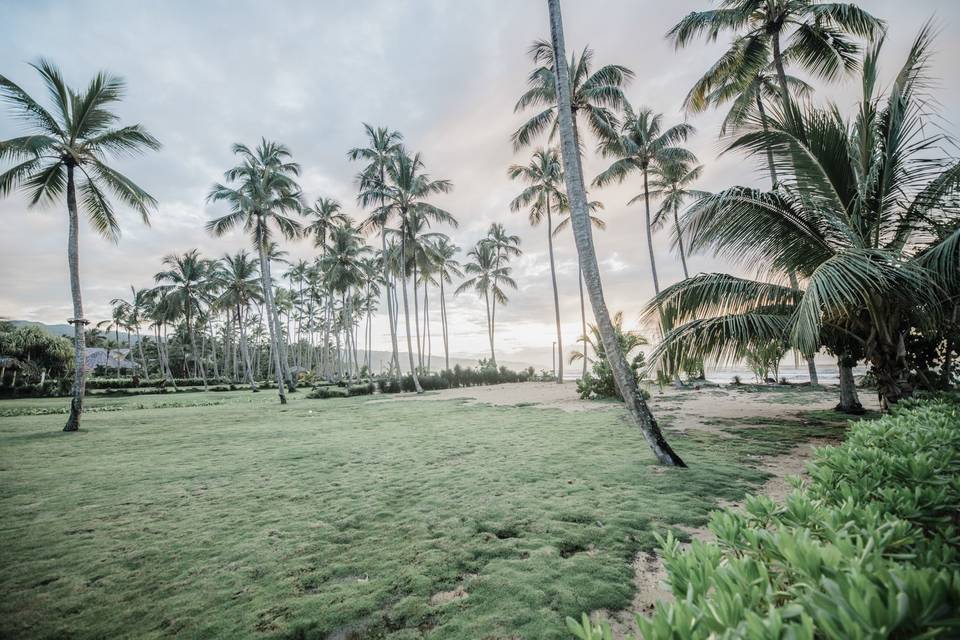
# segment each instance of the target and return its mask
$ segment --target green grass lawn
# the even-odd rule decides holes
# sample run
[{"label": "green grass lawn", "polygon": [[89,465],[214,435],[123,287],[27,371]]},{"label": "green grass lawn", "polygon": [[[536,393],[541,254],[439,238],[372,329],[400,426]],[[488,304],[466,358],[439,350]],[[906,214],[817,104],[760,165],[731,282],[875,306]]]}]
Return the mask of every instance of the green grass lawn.
[{"label": "green grass lawn", "polygon": [[[573,413],[530,407],[477,406],[455,401],[374,402],[369,398],[312,401],[299,392],[281,409],[272,393],[233,392],[90,399],[82,433],[60,433],[65,415],[26,415],[64,406],[65,400],[12,400],[0,404],[0,637],[93,638],[111,637],[262,638],[564,638],[563,617],[598,608],[628,607],[633,590],[631,560],[637,550],[654,548],[653,531],[666,532],[671,525],[701,526],[719,499],[735,500],[764,480],[755,456],[780,453],[808,435],[822,435],[826,427],[774,424],[768,427],[726,427],[719,433],[666,431],[690,470],[658,468],[638,432],[626,423],[620,410]],[[457,598],[436,595],[457,590]]]}]

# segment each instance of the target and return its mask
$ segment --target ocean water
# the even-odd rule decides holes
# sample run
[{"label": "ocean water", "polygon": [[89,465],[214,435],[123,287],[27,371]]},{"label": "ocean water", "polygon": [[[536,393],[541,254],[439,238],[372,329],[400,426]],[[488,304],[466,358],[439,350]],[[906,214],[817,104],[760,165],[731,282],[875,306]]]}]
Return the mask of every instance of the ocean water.
[{"label": "ocean water", "polygon": [[[752,383],[757,382],[753,374],[747,367],[741,366],[731,366],[733,367],[707,368],[706,377],[708,381],[720,384],[728,384],[732,382],[735,376],[739,376],[742,383]],[[779,370],[779,378],[785,378],[789,382],[793,383],[810,382],[807,367],[803,362],[799,367],[792,364],[782,364]],[[820,384],[829,385],[839,385],[839,371],[836,364],[817,362],[817,371]],[[577,366],[574,371],[564,370],[564,380],[576,380],[580,375],[581,369]],[[855,378],[863,375],[866,371],[866,367],[860,366],[853,369]]]}]

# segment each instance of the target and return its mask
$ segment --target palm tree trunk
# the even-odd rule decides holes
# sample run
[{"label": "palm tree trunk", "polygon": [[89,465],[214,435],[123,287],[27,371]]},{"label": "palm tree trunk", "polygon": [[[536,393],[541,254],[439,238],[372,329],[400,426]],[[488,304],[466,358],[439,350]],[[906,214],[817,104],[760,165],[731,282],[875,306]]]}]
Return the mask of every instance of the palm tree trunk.
[{"label": "palm tree trunk", "polygon": [[441,323],[444,348],[445,367],[446,371],[450,369],[449,360],[448,329],[445,301],[444,280],[443,274],[441,273],[440,282]]},{"label": "palm tree trunk", "polygon": [[429,374],[431,369],[432,349],[432,338],[430,330],[429,309],[429,299],[428,295],[429,285],[426,281],[424,284],[424,318],[426,353],[426,369]]},{"label": "palm tree trunk", "polygon": [[782,104],[784,111],[785,121],[789,124],[793,125],[793,116],[789,90],[784,69],[780,43],[780,35],[779,31],[775,31],[772,35],[773,55],[775,68],[781,95]]},{"label": "palm tree trunk", "polygon": [[413,267],[413,291],[414,313],[414,323],[416,335],[417,356],[417,360],[420,370],[423,370],[423,353],[419,317],[418,290],[418,271],[415,259]]},{"label": "palm tree trunk", "polygon": [[681,229],[679,224],[677,208],[675,206],[673,210],[675,226],[677,234],[679,251],[684,275],[684,279],[688,279],[689,275],[688,270],[683,242]]},{"label": "palm tree trunk", "polygon": [[488,326],[488,336],[490,344],[491,354],[491,362],[495,368],[496,365],[494,343],[494,335],[492,327],[492,316],[491,311],[489,291],[485,290],[484,294],[485,298],[485,304]]},{"label": "palm tree trunk", "polygon": [[605,302],[596,254],[594,249],[582,169],[574,138],[569,79],[562,28],[559,0],[548,0],[551,26],[551,35],[558,76],[558,113],[566,184],[570,203],[572,224],[585,281],[604,348],[620,392],[631,415],[657,459],[663,464],[685,466],[684,462],[671,448],[664,438],[637,385],[636,380],[617,339]]},{"label": "palm tree trunk", "polygon": [[194,366],[195,376],[197,371],[201,373],[204,391],[208,390],[205,368],[200,366],[200,361],[197,356],[198,352],[196,341],[196,337],[191,320],[190,307],[188,302],[186,315],[187,331],[191,345],[191,350],[194,361]]},{"label": "palm tree trunk", "polygon": [[581,323],[582,359],[582,377],[586,377],[588,362],[587,356],[588,348],[585,308],[585,300],[583,288],[583,273],[579,255],[578,256],[578,279]]},{"label": "palm tree trunk", "polygon": [[386,233],[386,225],[381,231],[381,245],[383,260],[384,282],[386,293],[390,331],[391,335],[392,357],[396,365],[396,379],[399,383],[401,376],[399,362],[396,316],[394,301],[391,292],[392,286],[391,281],[389,260],[387,258]]},{"label": "palm tree trunk", "polygon": [[[772,150],[771,146],[766,146],[766,152],[768,165],[771,181],[771,187],[775,189],[778,182],[778,177],[774,162]],[[767,117],[760,94],[756,94],[756,102],[762,126],[764,133],[768,132],[768,126]]]},{"label": "palm tree trunk", "polygon": [[136,330],[137,343],[138,349],[138,353],[140,357],[141,363],[144,373],[144,377],[148,377],[149,375],[147,364],[142,345],[142,339],[140,329],[138,324]]},{"label": "palm tree trunk", "polygon": [[67,432],[78,431],[83,408],[83,400],[85,393],[85,340],[84,329],[87,321],[83,317],[83,311],[79,275],[78,217],[74,177],[74,166],[67,164],[67,199],[69,223],[68,238],[68,260],[73,311],[72,323],[74,327],[74,355],[75,377],[72,390],[72,397],[69,417],[63,429]]},{"label": "palm tree trunk", "polygon": [[840,385],[840,402],[834,410],[852,414],[863,414],[864,410],[858,398],[852,367],[855,363],[851,357],[839,356],[838,362]]},{"label": "palm tree trunk", "polygon": [[406,263],[405,254],[406,248],[405,244],[406,222],[405,217],[402,220],[400,233],[401,241],[400,269],[402,294],[405,317],[405,322],[409,362],[416,393],[422,394],[423,390],[419,381],[415,364],[414,357],[410,324],[410,319],[407,289],[406,269],[405,268]]},{"label": "palm tree trunk", "polygon": [[284,385],[282,366],[280,361],[281,355],[277,345],[279,335],[279,324],[273,315],[273,300],[272,285],[270,277],[269,261],[266,255],[266,248],[262,242],[257,242],[261,266],[261,283],[263,290],[265,311],[268,317],[267,322],[270,339],[270,350],[273,356],[275,369],[274,374],[277,385],[280,404],[286,404],[287,400]]},{"label": "palm tree trunk", "polygon": [[659,295],[660,291],[654,252],[652,237],[652,229],[650,208],[648,182],[648,170],[644,166],[643,173],[645,212],[645,219],[646,235],[651,266],[655,295]]},{"label": "palm tree trunk", "polygon": [[557,384],[563,384],[563,352],[558,290],[555,265],[553,241],[553,233],[552,216],[549,197],[548,195],[546,205],[548,240],[548,249],[550,265],[551,279],[555,311],[555,322],[557,342],[556,348],[559,365],[557,379]]},{"label": "palm tree trunk", "polygon": [[239,336],[240,348],[244,364],[244,370],[246,382],[250,385],[251,391],[256,392],[258,389],[253,375],[252,366],[249,350],[245,333],[244,322],[241,306],[238,304],[236,307],[236,317],[239,330]]}]

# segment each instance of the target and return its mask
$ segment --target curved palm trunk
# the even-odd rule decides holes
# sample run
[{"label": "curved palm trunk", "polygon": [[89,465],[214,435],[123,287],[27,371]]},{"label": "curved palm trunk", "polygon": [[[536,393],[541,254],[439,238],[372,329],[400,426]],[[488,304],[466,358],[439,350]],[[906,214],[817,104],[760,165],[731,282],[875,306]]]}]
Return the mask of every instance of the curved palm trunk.
[{"label": "curved palm trunk", "polygon": [[409,362],[413,381],[416,393],[422,394],[423,390],[420,384],[415,364],[414,357],[410,324],[409,304],[408,304],[405,251],[405,218],[401,226],[401,257],[400,264],[402,296],[405,316],[405,323]]},{"label": "curved palm trunk", "polygon": [[588,344],[587,337],[585,306],[585,299],[583,289],[583,274],[579,256],[578,254],[578,277],[579,295],[581,318],[582,364],[582,370],[581,377],[585,377],[587,373],[588,360],[587,358]]},{"label": "curved palm trunk", "polygon": [[67,432],[78,431],[83,408],[83,400],[85,392],[85,341],[84,328],[87,322],[83,317],[83,311],[79,275],[78,217],[73,166],[67,165],[67,198],[69,225],[68,232],[68,259],[71,293],[73,306],[74,346],[75,377],[72,390],[72,397],[69,416],[63,430]]},{"label": "curved palm trunk", "polygon": [[445,301],[444,282],[443,273],[441,274],[440,281],[440,297],[442,334],[444,347],[445,367],[446,371],[450,369],[449,360],[448,327]]},{"label": "curved palm trunk", "polygon": [[485,290],[484,294],[485,296],[485,304],[488,327],[488,335],[491,353],[491,361],[494,367],[496,365],[494,343],[494,335],[492,326],[493,320],[492,318],[490,301],[489,290]]},{"label": "curved palm trunk", "polygon": [[648,171],[645,166],[643,169],[643,178],[645,209],[645,218],[646,236],[653,280],[655,291],[655,295],[659,295],[660,291],[653,244],[648,182]]},{"label": "curved palm trunk", "polygon": [[418,291],[418,271],[415,259],[413,269],[413,291],[414,313],[414,323],[416,335],[417,357],[417,361],[421,371],[424,367],[423,354],[419,316]]},{"label": "curved palm trunk", "polygon": [[245,332],[243,315],[241,306],[238,304],[236,307],[236,319],[239,330],[240,349],[244,364],[244,370],[246,382],[250,385],[251,391],[256,392],[258,389],[253,376],[251,360]]},{"label": "curved palm trunk", "polygon": [[548,225],[548,248],[555,313],[555,322],[557,341],[557,356],[559,364],[557,379],[557,384],[563,384],[563,352],[558,290],[554,257],[552,216],[549,198],[548,196],[546,204],[546,209]]},{"label": "curved palm trunk", "polygon": [[572,130],[572,116],[569,89],[569,75],[565,54],[559,0],[548,0],[551,26],[551,35],[558,76],[558,112],[566,183],[570,203],[572,225],[588,291],[603,345],[620,392],[631,415],[657,459],[663,464],[685,466],[684,462],[671,448],[664,438],[655,419],[643,398],[617,338],[605,303],[597,259],[593,244],[585,187],[577,149]]},{"label": "curved palm trunk", "polygon": [[273,300],[272,287],[270,278],[269,261],[266,256],[264,243],[258,242],[258,249],[261,266],[261,281],[264,297],[264,306],[268,319],[267,323],[270,340],[270,350],[274,360],[274,374],[277,385],[280,404],[286,404],[287,400],[284,385],[282,366],[280,361],[281,355],[277,347],[279,327],[273,315]]}]

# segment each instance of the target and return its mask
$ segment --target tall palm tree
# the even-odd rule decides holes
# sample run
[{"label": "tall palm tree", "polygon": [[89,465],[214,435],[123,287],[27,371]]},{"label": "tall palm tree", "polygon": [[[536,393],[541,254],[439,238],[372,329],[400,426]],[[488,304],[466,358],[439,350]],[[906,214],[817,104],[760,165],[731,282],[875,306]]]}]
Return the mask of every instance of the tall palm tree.
[{"label": "tall palm tree", "polygon": [[500,266],[494,245],[483,238],[466,255],[471,260],[464,265],[464,272],[470,277],[463,281],[455,291],[455,296],[472,289],[478,296],[484,300],[485,304],[492,364],[496,365],[494,317],[492,313],[493,305],[498,302],[505,305],[509,300],[501,284],[512,289],[516,289],[516,284],[511,275],[512,268],[504,265]]},{"label": "tall palm tree", "polygon": [[860,84],[864,91],[853,120],[846,120],[837,108],[805,107],[789,119],[771,121],[767,132],[759,125],[731,145],[758,156],[772,149],[781,180],[771,193],[737,186],[698,201],[682,222],[692,250],[712,249],[717,255],[769,265],[773,273],[795,273],[807,282],[796,290],[798,305],[783,329],[791,345],[805,353],[813,353],[824,343],[823,331],[836,327],[858,344],[877,377],[882,404],[888,407],[911,393],[904,344],[908,332],[942,322],[960,283],[960,228],[957,224],[957,196],[960,191],[960,163],[939,150],[947,138],[930,130],[927,122],[936,116],[926,93],[931,34],[929,24],[918,36],[886,97],[877,92],[878,62],[882,39],[864,57]]},{"label": "tall palm tree", "polygon": [[135,332],[137,340],[137,344],[140,363],[145,375],[149,372],[142,345],[141,326],[145,318],[149,305],[150,291],[146,289],[137,289],[130,284],[131,296],[129,300],[117,298],[111,300],[111,305],[123,307],[123,320],[124,326],[128,333]]},{"label": "tall palm tree", "polygon": [[[353,343],[350,335],[353,325],[353,301],[351,297],[354,289],[359,288],[363,281],[364,258],[370,253],[370,249],[364,242],[361,233],[348,222],[333,228],[330,239],[330,250],[321,261],[321,267],[326,275],[331,291],[340,294],[345,321],[343,327],[345,334],[344,343],[349,346]],[[347,360],[348,378],[353,374],[348,354]]]},{"label": "tall palm tree", "polygon": [[[645,229],[655,292],[659,293],[660,289],[653,246],[649,182],[650,175],[659,173],[664,164],[678,162],[696,162],[695,156],[688,150],[678,146],[696,131],[690,124],[682,123],[663,129],[663,116],[645,107],[635,112],[629,103],[624,103],[624,119],[618,130],[602,137],[600,147],[603,157],[616,157],[612,164],[592,181],[595,186],[603,186],[615,181],[622,182],[633,173],[640,173],[643,181],[643,198],[645,206]],[[635,202],[640,198],[635,198],[630,202]]]},{"label": "tall palm tree", "polygon": [[527,185],[521,193],[511,201],[510,207],[512,211],[518,211],[524,208],[529,208],[528,218],[531,226],[537,226],[545,219],[547,223],[548,254],[555,311],[555,317],[557,360],[559,364],[557,384],[563,383],[563,345],[553,242],[553,212],[561,207],[565,197],[562,190],[563,179],[561,162],[556,150],[539,148],[535,151],[528,165],[511,165],[508,170],[508,175],[511,179],[524,181]]},{"label": "tall palm tree", "polygon": [[[679,212],[689,201],[705,197],[707,192],[690,188],[702,175],[703,165],[692,166],[688,162],[664,162],[651,184],[654,190],[650,194],[660,198],[662,204],[652,219],[652,226],[654,230],[661,228],[671,217],[674,224],[675,241],[678,247],[685,280],[690,277],[687,265],[682,233],[679,221]],[[632,204],[640,195],[627,203]]]},{"label": "tall palm tree", "polygon": [[[355,161],[364,160],[366,164],[358,176],[359,191],[358,200],[363,207],[376,206],[382,209],[386,203],[386,196],[384,190],[387,164],[401,151],[403,136],[397,131],[392,131],[385,127],[375,128],[365,122],[364,127],[368,142],[368,147],[357,147],[350,150],[347,155],[348,159]],[[383,276],[388,308],[388,316],[391,335],[392,358],[397,381],[401,377],[396,318],[397,313],[393,303],[393,286],[390,277],[390,262],[383,259],[382,264],[384,271]],[[381,231],[381,252],[385,255],[387,251],[387,224],[368,225],[369,219],[361,227],[365,229],[371,226]]]},{"label": "tall palm tree", "polygon": [[[495,258],[495,280],[494,285],[496,285],[496,274],[499,274],[501,265],[507,263],[513,257],[519,256],[522,252],[519,246],[521,241],[519,236],[508,234],[501,223],[492,223],[483,241],[493,247]],[[498,297],[494,296],[491,300],[491,333],[495,332],[496,307],[499,301]],[[492,364],[496,364],[495,357]]]},{"label": "tall palm tree", "polygon": [[348,216],[343,212],[341,203],[333,198],[319,197],[312,206],[304,209],[304,213],[311,221],[305,228],[305,234],[314,238],[315,247],[320,249],[323,256],[326,250],[328,236],[334,228],[349,221]]},{"label": "tall palm tree", "polygon": [[238,328],[240,352],[243,360],[245,380],[254,392],[258,391],[254,378],[246,331],[246,325],[249,319],[249,310],[251,303],[263,301],[261,280],[258,273],[257,260],[244,249],[232,254],[223,255],[223,288],[218,300],[223,307],[233,313]]},{"label": "tall palm tree", "polygon": [[444,284],[451,284],[453,277],[460,278],[464,276],[462,266],[455,258],[456,254],[460,251],[459,247],[451,243],[448,237],[444,236],[437,240],[434,250],[436,274],[440,289],[441,319],[444,348],[445,364],[445,369],[450,370],[449,355],[449,326],[447,318],[445,291]]},{"label": "tall palm tree", "polygon": [[154,290],[164,296],[168,308],[178,315],[184,318],[186,331],[188,335],[195,372],[202,377],[204,388],[207,388],[206,370],[196,342],[197,317],[201,315],[203,306],[209,298],[212,282],[210,277],[212,266],[210,261],[201,257],[198,249],[192,249],[182,254],[170,254],[163,258],[164,270],[155,274],[155,281],[159,284]]},{"label": "tall palm tree", "polygon": [[562,22],[559,0],[548,0],[552,43],[558,76],[557,111],[565,178],[575,239],[597,326],[618,387],[632,418],[637,424],[657,459],[664,464],[684,466],[682,459],[670,448],[643,398],[618,340],[605,303],[589,218],[589,209],[577,142],[574,132],[574,115],[572,109],[569,79],[570,74],[566,64]]},{"label": "tall palm tree", "polygon": [[290,160],[291,154],[286,146],[263,139],[254,151],[241,144],[235,144],[232,151],[240,157],[241,164],[225,172],[225,180],[236,185],[215,184],[207,198],[208,202],[226,201],[230,207],[230,213],[206,223],[207,230],[217,236],[224,235],[240,224],[250,235],[260,259],[260,273],[275,368],[275,375],[281,404],[287,404],[283,379],[285,374],[292,388],[293,378],[282,350],[283,335],[274,302],[269,254],[277,252],[271,248],[275,228],[284,238],[291,239],[298,237],[301,230],[299,222],[286,214],[302,212],[300,189],[294,178],[300,173],[299,165]]},{"label": "tall palm tree", "polygon": [[83,209],[95,232],[115,242],[120,236],[120,226],[108,193],[140,214],[144,223],[149,225],[149,212],[157,207],[155,199],[128,178],[107,164],[107,157],[137,154],[160,148],[160,143],[139,124],[117,127],[118,116],[110,109],[124,97],[126,83],[120,78],[102,73],[94,77],[84,91],[77,91],[67,86],[58,68],[49,61],[41,60],[31,66],[39,73],[50,94],[53,110],[48,110],[10,79],[0,74],[0,99],[9,105],[14,116],[25,125],[23,136],[0,141],[0,162],[13,161],[14,166],[0,174],[0,198],[16,188],[27,192],[29,207],[67,200],[68,236],[67,249],[73,310],[75,369],[70,413],[63,431],[78,431],[85,390],[84,353],[84,328],[89,322],[84,318],[79,273],[79,209]]},{"label": "tall palm tree", "polygon": [[454,227],[458,226],[456,219],[448,212],[428,202],[427,198],[436,194],[447,193],[452,189],[452,182],[444,179],[434,179],[424,171],[424,165],[419,152],[411,156],[401,149],[389,158],[384,168],[385,181],[371,183],[369,189],[361,194],[361,203],[382,202],[363,223],[363,227],[382,230],[393,218],[397,218],[399,223],[400,251],[399,258],[401,286],[406,328],[409,363],[416,392],[422,393],[416,370],[414,358],[407,290],[407,252],[406,242],[412,215],[417,215],[431,222],[444,222]]},{"label": "tall palm tree", "polygon": [[[721,32],[735,32],[737,36],[721,59],[717,81],[725,75],[724,68],[732,63],[740,66],[740,73],[750,76],[772,63],[778,85],[782,112],[786,120],[792,120],[794,107],[790,98],[790,84],[785,69],[786,63],[796,64],[805,71],[826,80],[837,79],[842,73],[855,71],[859,62],[860,47],[850,36],[872,39],[884,32],[884,22],[850,3],[820,2],[816,0],[723,0],[720,8],[690,13],[669,30],[667,36],[679,49],[703,34],[708,41],[715,41]],[[716,83],[708,79],[704,89],[708,90]],[[783,38],[788,38],[784,49]]]}]

